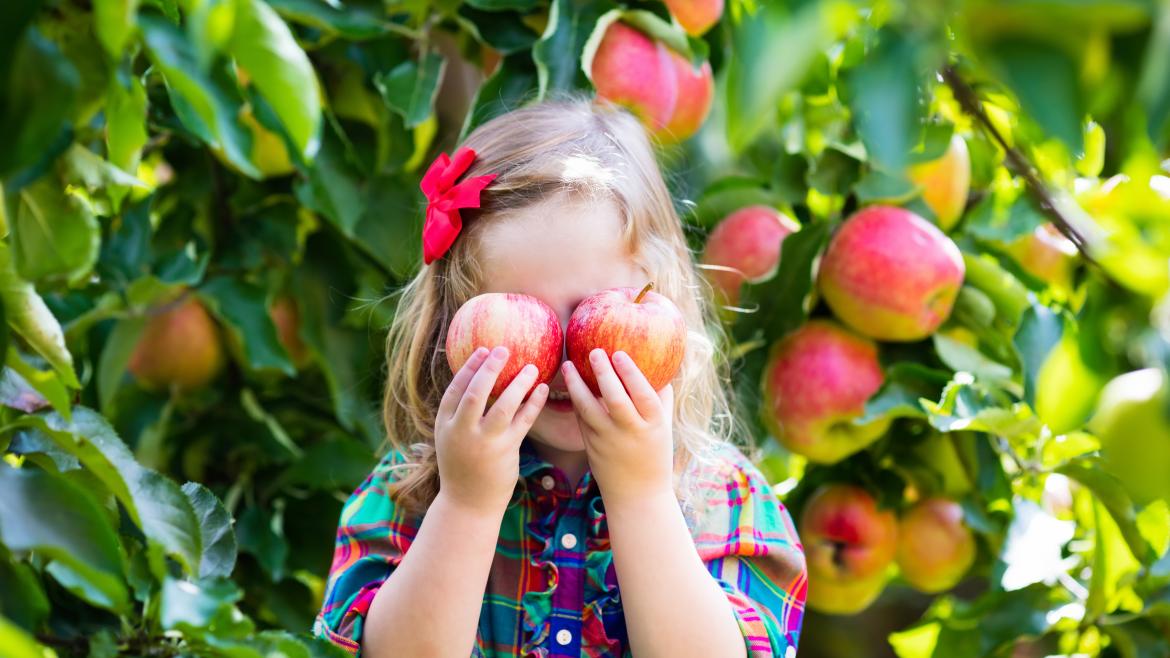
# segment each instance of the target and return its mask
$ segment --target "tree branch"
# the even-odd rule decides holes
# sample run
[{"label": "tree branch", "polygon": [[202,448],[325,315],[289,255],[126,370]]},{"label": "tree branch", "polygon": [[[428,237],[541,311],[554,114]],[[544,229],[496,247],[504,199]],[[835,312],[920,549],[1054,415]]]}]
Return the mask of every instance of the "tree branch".
[{"label": "tree branch", "polygon": [[964,112],[977,119],[984,129],[1004,151],[1006,164],[1012,172],[1024,179],[1027,189],[1038,205],[1040,210],[1048,216],[1059,231],[1073,243],[1086,261],[1095,265],[1099,265],[1091,253],[1089,243],[1084,234],[1075,226],[1075,222],[1066,216],[1061,206],[1026,156],[1008,142],[992,122],[983,107],[982,103],[970,85],[962,79],[953,66],[948,65],[941,72],[943,80],[947,83]]}]

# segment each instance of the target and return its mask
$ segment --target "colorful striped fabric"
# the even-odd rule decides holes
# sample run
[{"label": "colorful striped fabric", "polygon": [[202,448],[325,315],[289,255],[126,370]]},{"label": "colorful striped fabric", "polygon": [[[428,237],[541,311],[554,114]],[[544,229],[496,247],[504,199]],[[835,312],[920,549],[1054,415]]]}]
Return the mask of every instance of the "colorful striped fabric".
[{"label": "colorful striped fabric", "polygon": [[[589,471],[572,493],[562,472],[538,457],[526,440],[521,450],[521,478],[505,514],[483,602],[473,658],[533,657],[544,658],[622,658],[630,655],[619,590],[613,566],[603,501]],[[799,638],[807,586],[803,553],[791,518],[756,467],[736,448],[725,444],[709,460],[693,461],[687,472],[696,492],[682,508],[699,554],[731,603],[751,658],[795,656]],[[385,492],[396,474],[389,466],[403,461],[401,453],[388,454],[349,499],[342,512],[323,606],[312,631],[359,656],[365,617],[376,593],[409,548],[422,518],[405,518]]]}]

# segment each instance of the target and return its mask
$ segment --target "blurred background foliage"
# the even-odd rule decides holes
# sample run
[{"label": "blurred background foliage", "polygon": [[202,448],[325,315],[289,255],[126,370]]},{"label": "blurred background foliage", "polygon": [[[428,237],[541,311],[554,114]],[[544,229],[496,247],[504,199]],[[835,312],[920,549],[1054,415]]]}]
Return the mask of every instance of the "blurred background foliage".
[{"label": "blurred background foliage", "polygon": [[[723,291],[737,388],[760,465],[799,521],[807,551],[835,549],[802,514],[815,493],[847,484],[872,515],[904,525],[928,498],[961,510],[948,527],[970,548],[956,575],[929,595],[889,545],[862,593],[826,600],[831,584],[813,563],[801,655],[922,657],[1083,655],[1145,658],[1170,654],[1170,405],[1166,375],[1170,360],[1170,4],[1162,0],[841,0],[616,2],[573,0],[8,0],[0,11],[1,349],[6,357],[0,380],[0,652],[7,656],[328,656],[338,652],[306,635],[319,604],[341,503],[376,463],[383,440],[379,411],[384,331],[394,312],[394,290],[420,266],[421,168],[474,127],[517,105],[574,90],[601,94],[634,109],[657,137],[665,170],[697,255],[714,226],[739,209],[762,205],[788,226],[778,262]],[[871,205],[905,207],[942,227],[962,254],[965,278],[948,319],[921,339],[876,342],[881,385],[832,427],[882,426],[832,459],[809,460],[791,450],[763,380],[773,345],[812,318],[829,321],[814,267],[845,217]],[[934,182],[919,167],[957,157]]]}]

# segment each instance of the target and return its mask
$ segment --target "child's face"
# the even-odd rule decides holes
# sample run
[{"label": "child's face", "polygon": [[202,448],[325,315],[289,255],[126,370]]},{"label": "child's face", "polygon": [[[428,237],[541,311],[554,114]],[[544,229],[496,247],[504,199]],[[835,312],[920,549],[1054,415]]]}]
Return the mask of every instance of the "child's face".
[{"label": "child's face", "polygon": [[[575,307],[586,297],[604,289],[615,287],[643,287],[649,276],[637,265],[622,239],[622,221],[617,206],[610,200],[591,202],[563,199],[554,199],[518,211],[510,218],[485,230],[483,241],[484,292],[507,292],[531,295],[545,302],[558,314],[563,331]],[[558,450],[576,452],[585,450],[575,414],[560,369],[550,384],[550,397],[530,433],[538,441]]]}]

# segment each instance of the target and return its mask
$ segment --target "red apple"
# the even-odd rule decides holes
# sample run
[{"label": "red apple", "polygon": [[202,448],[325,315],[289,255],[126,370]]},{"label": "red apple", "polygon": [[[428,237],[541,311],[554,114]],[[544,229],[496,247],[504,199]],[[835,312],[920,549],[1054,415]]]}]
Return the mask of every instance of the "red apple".
[{"label": "red apple", "polygon": [[700,36],[712,27],[721,17],[724,5],[723,0],[665,0],[668,10],[687,33],[692,36]]},{"label": "red apple", "polygon": [[899,341],[917,341],[931,335],[949,316],[964,278],[965,268],[959,248],[934,225],[909,210],[879,205],[860,210],[843,223],[831,240],[821,262],[818,277],[819,289],[834,314],[853,329],[878,340]]},{"label": "red apple", "polygon": [[180,392],[189,392],[206,386],[222,369],[226,362],[225,354],[218,327],[198,298],[192,295],[179,302],[172,301],[173,306],[164,305],[152,311],[128,362],[128,370],[145,389],[152,390],[168,390],[172,388]]},{"label": "red apple", "polygon": [[907,177],[914,183],[922,188],[921,194],[924,202],[934,214],[938,224],[943,230],[948,231],[959,221],[965,209],[970,186],[971,170],[968,148],[963,138],[959,134],[954,134],[946,151],[938,159],[910,166],[907,171]]},{"label": "red apple", "polygon": [[500,345],[509,349],[509,357],[491,393],[492,398],[499,396],[525,365],[531,363],[539,369],[536,383],[549,382],[555,375],[563,353],[563,341],[561,327],[555,312],[541,300],[527,295],[508,293],[485,293],[472,298],[461,306],[452,319],[446,335],[446,352],[448,363],[453,373],[458,371],[478,347],[493,348]]},{"label": "red apple", "polygon": [[601,348],[610,356],[617,351],[624,351],[629,355],[655,390],[659,390],[672,380],[682,363],[686,341],[686,322],[680,310],[667,298],[650,290],[652,283],[643,288],[616,288],[602,291],[583,300],[572,313],[566,329],[566,345],[569,358],[595,395],[601,394],[589,360],[592,349]]},{"label": "red apple", "polygon": [[826,320],[813,320],[778,341],[771,349],[762,379],[765,425],[776,439],[789,450],[816,462],[833,463],[866,447],[883,434],[890,423],[886,418],[862,425],[852,422],[863,414],[866,401],[881,387],[884,377],[873,342]]},{"label": "red apple", "polygon": [[795,221],[773,208],[765,206],[749,206],[733,212],[717,224],[708,237],[701,259],[702,264],[731,268],[736,271],[716,270],[705,270],[706,275],[714,287],[718,301],[732,305],[737,304],[742,283],[763,281],[773,275],[778,265],[782,242],[790,234],[800,229]]},{"label": "red apple", "polygon": [[677,100],[669,121],[658,137],[660,142],[665,144],[680,142],[692,136],[698,131],[709,114],[714,96],[714,83],[710,63],[706,61],[696,70],[687,59],[672,50],[669,54],[678,89]]},{"label": "red apple", "polygon": [[310,353],[307,345],[300,336],[300,314],[295,298],[290,295],[282,295],[274,300],[269,309],[269,314],[276,328],[278,340],[287,352],[292,362],[296,368],[303,368],[308,362]]},{"label": "red apple", "polygon": [[599,96],[629,108],[641,121],[650,133],[657,135],[662,132],[673,116],[678,95],[678,83],[675,69],[666,46],[634,28],[621,22],[614,22],[607,28],[589,66],[589,76]]},{"label": "red apple", "polygon": [[952,588],[959,582],[975,560],[976,550],[974,535],[963,522],[963,510],[957,502],[944,498],[928,498],[917,503],[904,514],[899,522],[896,560],[906,581],[915,588],[925,593],[938,593]]},{"label": "red apple", "polygon": [[876,500],[863,488],[844,484],[833,484],[820,487],[806,502],[800,523],[800,535],[806,555],[809,575],[808,604],[821,612],[836,614],[853,614],[867,607],[881,591],[886,581],[888,568],[894,560],[898,533],[897,523],[892,511],[879,509]]}]

